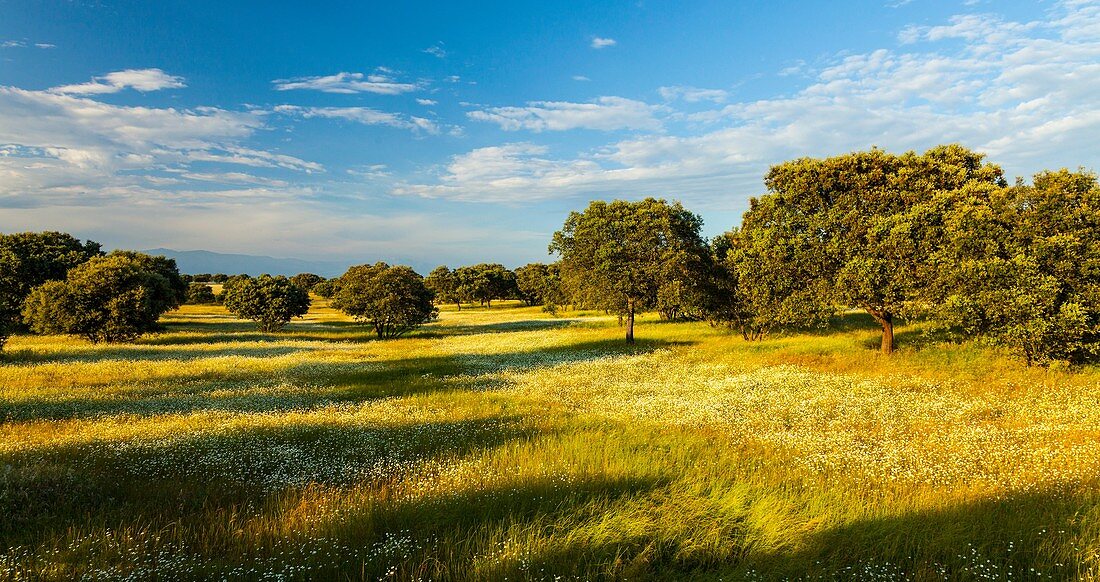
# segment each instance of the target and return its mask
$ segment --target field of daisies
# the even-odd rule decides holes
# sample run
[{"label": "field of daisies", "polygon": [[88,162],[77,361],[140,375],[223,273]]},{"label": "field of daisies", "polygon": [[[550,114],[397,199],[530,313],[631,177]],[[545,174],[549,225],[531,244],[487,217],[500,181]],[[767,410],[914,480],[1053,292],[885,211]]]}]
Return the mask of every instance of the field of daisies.
[{"label": "field of daisies", "polygon": [[897,355],[879,355],[875,325],[854,315],[839,318],[832,331],[749,341],[701,323],[639,322],[635,346],[625,345],[615,318],[599,313],[548,313],[515,305],[444,311],[439,320],[400,340],[375,341],[370,331],[321,305],[279,334],[261,334],[216,306],[187,306],[166,318],[166,331],[129,345],[95,345],[63,337],[13,337],[0,364],[0,580],[765,580],[780,579],[909,580],[1100,579],[1100,371],[1028,369],[980,345],[948,345],[934,341],[917,325],[901,329]]}]

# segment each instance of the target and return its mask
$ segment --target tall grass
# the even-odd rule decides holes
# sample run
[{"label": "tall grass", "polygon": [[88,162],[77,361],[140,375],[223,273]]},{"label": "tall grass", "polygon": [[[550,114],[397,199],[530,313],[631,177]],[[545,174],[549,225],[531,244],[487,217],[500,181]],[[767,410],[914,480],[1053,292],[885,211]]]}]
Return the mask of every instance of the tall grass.
[{"label": "tall grass", "polygon": [[442,580],[683,579],[1097,579],[1100,560],[1100,376],[1095,369],[1056,371],[1025,368],[981,346],[937,344],[914,325],[901,331],[902,349],[890,358],[876,353],[874,324],[849,314],[828,333],[790,335],[751,344],[702,324],[641,321],[635,347],[623,344],[614,318],[567,313],[553,319],[535,308],[445,309],[440,321],[400,340],[382,342],[322,304],[280,334],[262,334],[216,307],[186,307],[166,318],[167,331],[131,345],[93,345],[62,337],[13,337],[0,368],[0,579],[231,579]]}]

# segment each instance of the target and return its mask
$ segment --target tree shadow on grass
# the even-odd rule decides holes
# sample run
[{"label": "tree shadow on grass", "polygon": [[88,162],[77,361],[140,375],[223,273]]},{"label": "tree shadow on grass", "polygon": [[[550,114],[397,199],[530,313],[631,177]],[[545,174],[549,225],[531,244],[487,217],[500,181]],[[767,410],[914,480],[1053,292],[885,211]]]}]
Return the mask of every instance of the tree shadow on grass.
[{"label": "tree shadow on grass", "polygon": [[433,422],[381,427],[362,424],[331,424],[315,422],[218,430],[121,442],[106,446],[98,443],[62,445],[4,455],[0,483],[0,548],[63,535],[68,528],[108,523],[131,523],[157,527],[223,507],[261,504],[265,498],[288,489],[315,484],[334,486],[390,482],[421,462],[466,455],[530,436],[531,431],[517,416],[447,422]]},{"label": "tree shadow on grass", "polygon": [[944,510],[918,512],[896,516],[865,519],[830,528],[810,536],[806,542],[773,551],[749,551],[740,564],[706,570],[707,575],[728,580],[751,579],[903,580],[1078,579],[1091,566],[1094,573],[1099,561],[1082,550],[1089,542],[1087,529],[1096,527],[1083,517],[1100,499],[1095,493],[1048,492],[1019,493],[1004,498],[979,501]]},{"label": "tree shadow on grass", "polygon": [[30,349],[20,349],[6,352],[4,359],[10,364],[77,363],[87,363],[109,361],[154,361],[177,360],[183,361],[228,356],[259,357],[264,358],[281,356],[306,351],[307,348],[275,345],[258,345],[231,347],[221,347],[213,349],[175,349],[154,346],[168,346],[172,344],[134,344],[116,345],[90,347],[86,349],[74,348],[41,352]]},{"label": "tree shadow on grass", "polygon": [[[895,345],[900,349],[920,351],[939,346],[944,346],[959,343],[949,330],[937,329],[931,329],[924,327],[916,327],[908,324],[905,328],[895,329]],[[881,336],[869,337],[863,342],[863,346],[868,349],[879,349],[881,344]]]},{"label": "tree shadow on grass", "polygon": [[[400,493],[404,485],[432,479],[430,471],[422,477],[416,467],[462,466],[462,458],[491,455],[493,450],[533,437],[536,430],[515,417],[388,427],[335,427],[318,424],[238,431],[114,447],[87,445],[56,449],[44,457],[5,459],[10,465],[0,485],[0,549],[20,545],[45,555],[50,579],[76,579],[93,567],[115,572],[118,577],[144,571],[146,575],[171,574],[173,578],[202,579],[265,564],[261,568],[288,566],[299,573],[291,579],[380,579],[398,561],[427,579],[462,579],[480,552],[494,550],[485,539],[509,528],[550,528],[564,519],[597,518],[615,502],[665,485],[654,477],[534,477],[511,483],[507,474],[482,476],[491,484],[480,487],[475,480],[417,494]],[[285,518],[299,524],[303,538],[259,537],[244,535],[244,528],[257,520],[278,523]],[[356,504],[330,513],[323,502],[350,486],[368,489],[376,501]],[[156,550],[189,556],[198,569],[179,570],[180,561],[158,564]],[[315,515],[304,523],[286,515],[304,509]],[[493,579],[495,566],[477,570]],[[312,489],[318,485],[330,492],[318,496]],[[323,548],[343,548],[335,556]],[[292,555],[287,549],[307,549]],[[516,566],[506,563],[503,574]],[[311,543],[322,553],[308,551]]]},{"label": "tree shadow on grass", "polygon": [[498,333],[557,330],[575,325],[583,321],[579,319],[530,319],[486,324],[454,324],[434,323],[426,326],[417,331],[416,337],[438,338],[459,335],[472,335],[490,333]]},{"label": "tree shadow on grass", "polygon": [[[482,391],[506,388],[508,384],[495,376],[502,372],[514,372],[614,357],[626,357],[689,343],[643,339],[631,346],[619,340],[592,341],[535,350],[482,354],[472,353],[360,362],[309,362],[274,371],[241,369],[212,372],[201,369],[189,371],[184,363],[167,379],[154,379],[127,392],[115,393],[108,397],[56,397],[10,400],[0,399],[0,423],[104,417],[120,414],[145,417],[211,411],[238,413],[274,413],[295,410],[311,410],[333,405],[362,403],[381,398],[470,390]],[[96,383],[81,385],[82,390],[95,392]],[[100,386],[114,385],[115,381],[103,381]]]}]

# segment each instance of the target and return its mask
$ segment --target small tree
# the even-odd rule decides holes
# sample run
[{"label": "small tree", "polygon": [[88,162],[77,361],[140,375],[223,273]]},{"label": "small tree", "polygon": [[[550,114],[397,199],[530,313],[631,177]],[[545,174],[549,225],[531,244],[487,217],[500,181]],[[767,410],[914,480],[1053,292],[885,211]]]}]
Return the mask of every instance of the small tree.
[{"label": "small tree", "polygon": [[212,304],[218,302],[214,294],[210,285],[200,282],[191,282],[188,288],[186,303],[191,304]]},{"label": "small tree", "polygon": [[320,297],[327,299],[331,299],[337,290],[338,279],[328,279],[317,283],[313,287],[311,291]]},{"label": "small tree", "polygon": [[408,266],[393,266],[380,262],[373,265],[363,265],[350,268],[340,279],[339,289],[332,302],[333,306],[359,321],[366,322],[373,327],[379,339],[397,337],[435,318],[439,314],[433,304],[433,293],[427,288],[422,277]]},{"label": "small tree", "polygon": [[82,337],[94,342],[114,342],[131,341],[143,334],[157,329],[157,321],[161,314],[178,306],[178,295],[169,282],[161,273],[149,268],[153,258],[135,253],[114,253],[105,257],[95,257],[72,269],[64,281],[50,281],[34,289],[24,304],[23,315],[33,330],[39,333],[63,333]]},{"label": "small tree", "polygon": [[326,279],[313,273],[300,273],[291,277],[290,278],[290,282],[310,293],[317,284],[322,282]]},{"label": "small tree", "polygon": [[226,293],[224,303],[227,309],[241,319],[250,319],[257,322],[262,332],[273,332],[281,330],[292,318],[304,316],[308,312],[311,301],[308,292],[291,283],[285,276],[262,275],[257,278],[239,278],[231,282],[227,281],[225,289]]},{"label": "small tree", "polygon": [[435,300],[444,303],[454,303],[459,311],[461,309],[462,302],[464,298],[460,292],[459,287],[459,282],[456,273],[444,265],[442,265],[432,270],[424,280],[425,285],[435,294]]},{"label": "small tree", "polygon": [[542,263],[530,263],[515,270],[517,288],[521,299],[529,306],[541,305],[546,302],[549,281],[551,277],[550,268]]},{"label": "small tree", "polygon": [[491,301],[495,299],[504,299],[515,297],[518,293],[515,280],[515,274],[500,264],[483,264],[457,268],[454,272],[454,277],[456,281],[456,295],[464,300],[478,301],[483,305],[491,308]]},{"label": "small tree", "polygon": [[712,259],[702,309],[709,323],[737,329],[746,341],[759,340],[773,330],[788,327],[806,327],[825,325],[834,309],[827,299],[827,288],[813,277],[813,264],[793,260],[798,255],[786,246],[782,236],[773,238],[774,232],[756,227],[752,222],[762,216],[757,205],[769,203],[765,201],[753,201],[754,212],[746,215],[745,229],[735,229],[715,238],[711,244]]},{"label": "small tree", "polygon": [[648,198],[638,202],[616,201],[610,203],[594,200],[583,213],[574,212],[569,215],[561,231],[555,233],[549,252],[560,254],[562,277],[570,287],[599,306],[625,316],[626,341],[633,344],[635,314],[655,306],[661,288],[673,279],[668,276],[671,266],[689,266],[708,251],[700,234],[702,220],[676,203],[670,204],[662,200]]},{"label": "small tree", "polygon": [[219,304],[224,304],[229,293],[232,287],[238,284],[253,279],[249,275],[243,274],[226,277],[222,282],[222,290],[216,295],[216,299]]}]

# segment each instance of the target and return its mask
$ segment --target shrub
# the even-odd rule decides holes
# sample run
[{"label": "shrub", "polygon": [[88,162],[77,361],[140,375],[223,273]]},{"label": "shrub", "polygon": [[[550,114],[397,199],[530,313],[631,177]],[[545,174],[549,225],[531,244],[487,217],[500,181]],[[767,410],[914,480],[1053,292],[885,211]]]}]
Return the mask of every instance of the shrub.
[{"label": "shrub", "polygon": [[319,296],[326,299],[332,298],[337,289],[337,279],[329,279],[318,283],[313,286],[312,291]]},{"label": "shrub", "polygon": [[312,273],[300,273],[291,277],[290,276],[290,281],[297,286],[309,292],[319,283],[325,281],[325,278]]},{"label": "shrub", "polygon": [[425,285],[423,278],[408,266],[391,266],[380,262],[373,265],[363,265],[350,268],[340,279],[338,290],[332,301],[333,306],[358,320],[371,324],[380,339],[397,337],[435,318],[439,314],[433,304],[433,294]]},{"label": "shrub", "polygon": [[284,276],[261,275],[257,278],[237,278],[226,283],[224,304],[229,311],[241,319],[250,319],[257,322],[261,331],[272,332],[280,330],[294,317],[305,316],[311,303],[307,292],[293,284]]},{"label": "shrub", "polygon": [[192,282],[188,288],[186,302],[190,304],[212,304],[217,302],[217,298],[214,294],[210,285],[200,282]]}]

